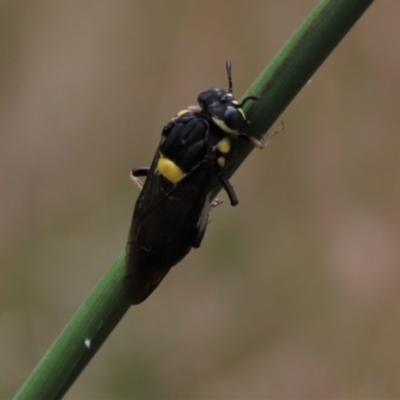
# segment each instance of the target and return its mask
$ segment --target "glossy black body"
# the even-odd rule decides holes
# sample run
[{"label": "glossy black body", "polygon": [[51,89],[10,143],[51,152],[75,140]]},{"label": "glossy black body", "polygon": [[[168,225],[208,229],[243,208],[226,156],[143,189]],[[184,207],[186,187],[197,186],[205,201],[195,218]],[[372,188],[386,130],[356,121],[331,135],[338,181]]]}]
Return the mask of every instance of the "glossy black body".
[{"label": "glossy black body", "polygon": [[[146,176],[146,180],[135,206],[127,244],[126,271],[123,284],[126,297],[131,304],[138,304],[145,300],[158,285],[171,268],[186,256],[192,247],[200,247],[208,222],[212,190],[220,183],[227,193],[232,205],[236,205],[238,201],[231,185],[223,175],[224,169],[228,169],[233,159],[230,145],[232,136],[250,139],[247,135],[239,130],[246,126],[247,121],[241,106],[248,100],[257,100],[258,96],[247,96],[240,105],[232,95],[231,62],[226,63],[229,85],[228,92],[219,88],[213,88],[201,93],[198,97],[199,106],[192,106],[180,113],[165,126],[162,132],[160,143],[150,169],[140,168],[132,171],[134,176]],[[173,183],[170,175],[164,173],[170,180],[166,179],[159,171],[160,156],[181,171],[184,178]]]},{"label": "glossy black body", "polygon": [[[124,279],[124,287],[127,298],[133,304],[138,304],[145,300],[157,286],[172,266],[176,265],[194,247],[199,247],[204,232],[198,230],[201,218],[207,224],[211,189],[216,185],[221,169],[217,162],[218,154],[212,147],[225,135],[202,113],[188,112],[170,122],[163,130],[161,141],[141,192],[136,203],[128,239],[126,265],[127,273]],[[177,184],[172,184],[156,170],[161,151],[163,155],[176,162],[188,175]]]}]

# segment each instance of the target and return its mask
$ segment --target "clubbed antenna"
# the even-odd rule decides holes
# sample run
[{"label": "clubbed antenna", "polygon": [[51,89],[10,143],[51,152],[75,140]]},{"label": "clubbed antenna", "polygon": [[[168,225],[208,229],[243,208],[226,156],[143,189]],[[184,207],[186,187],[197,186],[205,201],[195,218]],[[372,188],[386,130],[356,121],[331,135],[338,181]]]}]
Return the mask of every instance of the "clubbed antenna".
[{"label": "clubbed antenna", "polygon": [[232,65],[231,61],[226,61],[226,68],[228,76],[228,85],[229,83],[228,93],[231,94],[233,93],[232,88],[232,82],[231,71]]}]

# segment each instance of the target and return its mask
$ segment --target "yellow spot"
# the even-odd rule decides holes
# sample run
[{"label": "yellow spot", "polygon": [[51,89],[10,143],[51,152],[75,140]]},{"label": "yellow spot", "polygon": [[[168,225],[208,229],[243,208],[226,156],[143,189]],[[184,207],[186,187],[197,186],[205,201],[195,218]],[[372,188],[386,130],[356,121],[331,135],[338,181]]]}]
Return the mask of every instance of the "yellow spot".
[{"label": "yellow spot", "polygon": [[218,149],[221,153],[225,153],[225,154],[229,152],[230,150],[230,142],[229,138],[224,138],[215,145],[214,149]]},{"label": "yellow spot", "polygon": [[219,157],[217,161],[218,161],[219,166],[222,168],[225,166],[225,158],[223,157]]},{"label": "yellow spot", "polygon": [[227,126],[224,121],[217,118],[213,116],[212,119],[215,124],[224,131],[228,133],[232,133],[233,134],[237,132],[237,130],[232,129]]},{"label": "yellow spot", "polygon": [[191,110],[185,109],[183,110],[182,110],[177,113],[177,117],[179,117],[184,114],[190,111]]},{"label": "yellow spot", "polygon": [[169,181],[175,184],[182,180],[185,176],[186,175],[174,162],[160,154],[160,158],[158,162],[157,168],[160,173]]}]

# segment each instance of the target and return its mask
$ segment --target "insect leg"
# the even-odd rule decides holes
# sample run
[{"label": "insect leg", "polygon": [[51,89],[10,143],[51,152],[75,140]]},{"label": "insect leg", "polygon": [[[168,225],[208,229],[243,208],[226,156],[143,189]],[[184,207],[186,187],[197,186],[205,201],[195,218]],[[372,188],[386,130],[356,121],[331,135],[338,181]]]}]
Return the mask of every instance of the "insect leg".
[{"label": "insect leg", "polygon": [[218,207],[219,205],[223,203],[223,200],[221,200],[217,198],[216,198],[212,201],[211,201],[209,205],[210,209]]},{"label": "insect leg", "polygon": [[143,176],[147,176],[150,170],[150,167],[135,167],[131,172],[130,177],[135,184],[141,189],[143,188],[143,182],[137,177]]},{"label": "insect leg", "polygon": [[238,200],[236,195],[232,186],[229,182],[224,176],[220,175],[218,177],[222,185],[228,196],[232,206],[236,206],[238,204]]},{"label": "insect leg", "polygon": [[238,137],[243,138],[249,140],[253,145],[259,149],[264,149],[267,145],[270,138],[275,135],[285,130],[287,128],[286,127],[283,121],[279,121],[281,122],[281,126],[277,129],[269,132],[263,135],[260,140],[257,139],[245,133],[239,133]]}]

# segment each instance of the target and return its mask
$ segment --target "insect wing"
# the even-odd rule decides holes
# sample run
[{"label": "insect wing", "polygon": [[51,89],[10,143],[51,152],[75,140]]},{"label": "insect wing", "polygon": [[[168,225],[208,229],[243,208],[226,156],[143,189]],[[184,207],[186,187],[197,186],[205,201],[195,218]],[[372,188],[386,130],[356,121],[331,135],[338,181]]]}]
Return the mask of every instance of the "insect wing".
[{"label": "insect wing", "polygon": [[209,202],[209,194],[215,182],[215,175],[206,163],[201,163],[186,177],[182,181],[175,185],[159,174],[156,167],[159,159],[159,150],[157,152],[142,190],[136,203],[128,239],[126,265],[127,273],[124,279],[124,287],[127,297],[132,304],[138,304],[146,299],[158,285],[171,268],[187,255],[191,249],[198,233],[198,225],[204,211],[208,212],[208,208],[204,205]]}]

